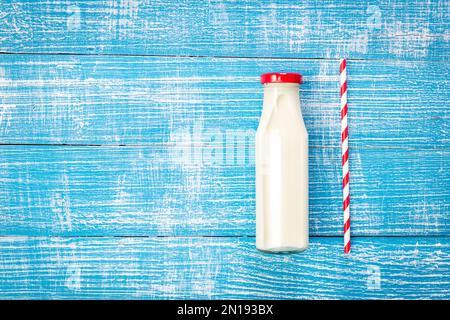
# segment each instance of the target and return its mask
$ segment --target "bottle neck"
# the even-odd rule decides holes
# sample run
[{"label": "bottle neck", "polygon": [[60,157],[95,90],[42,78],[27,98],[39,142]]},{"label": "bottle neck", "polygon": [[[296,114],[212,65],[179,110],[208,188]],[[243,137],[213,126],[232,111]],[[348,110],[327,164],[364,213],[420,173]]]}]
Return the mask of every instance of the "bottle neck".
[{"label": "bottle neck", "polygon": [[274,96],[286,95],[290,98],[295,99],[299,99],[299,84],[289,83],[270,83],[264,85],[264,92],[265,98],[264,96],[265,99],[267,95]]},{"label": "bottle neck", "polygon": [[299,84],[291,83],[272,83],[264,85],[264,101],[262,118],[269,118],[273,112],[275,108],[279,108],[281,107],[289,109],[289,112],[291,112],[300,118],[301,116],[299,93]]}]

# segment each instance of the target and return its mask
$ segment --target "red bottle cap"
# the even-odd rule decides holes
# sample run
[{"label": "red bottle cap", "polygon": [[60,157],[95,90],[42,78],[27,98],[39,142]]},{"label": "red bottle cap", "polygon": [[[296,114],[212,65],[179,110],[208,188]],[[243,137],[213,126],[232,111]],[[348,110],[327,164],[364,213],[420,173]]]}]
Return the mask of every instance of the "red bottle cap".
[{"label": "red bottle cap", "polygon": [[261,75],[261,82],[262,84],[269,83],[296,83],[300,84],[303,83],[302,79],[302,75],[298,73],[266,73]]}]

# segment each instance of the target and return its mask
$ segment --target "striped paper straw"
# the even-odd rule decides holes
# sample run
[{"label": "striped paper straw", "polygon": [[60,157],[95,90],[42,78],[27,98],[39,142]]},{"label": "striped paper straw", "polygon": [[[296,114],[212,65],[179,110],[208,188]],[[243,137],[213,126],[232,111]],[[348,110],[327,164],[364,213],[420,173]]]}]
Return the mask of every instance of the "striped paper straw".
[{"label": "striped paper straw", "polygon": [[348,141],[349,137],[348,132],[348,127],[347,114],[348,110],[347,101],[347,84],[346,61],[345,59],[340,59],[340,88],[341,106],[340,110],[341,114],[341,137],[342,159],[343,188],[343,200],[344,222],[344,252],[349,254],[351,245],[350,244],[350,205],[349,182],[349,160]]}]

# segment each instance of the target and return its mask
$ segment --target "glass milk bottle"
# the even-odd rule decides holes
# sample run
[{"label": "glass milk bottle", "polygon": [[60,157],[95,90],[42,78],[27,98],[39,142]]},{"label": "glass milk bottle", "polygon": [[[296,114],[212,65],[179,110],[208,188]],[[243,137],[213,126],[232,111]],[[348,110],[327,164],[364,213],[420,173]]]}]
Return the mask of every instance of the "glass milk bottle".
[{"label": "glass milk bottle", "polygon": [[269,73],[261,75],[261,82],[264,86],[264,101],[262,114],[256,136],[256,245],[259,250],[271,252],[281,252],[304,251],[308,246],[308,136],[301,113],[299,94],[299,86],[302,81],[302,75],[295,73]]}]

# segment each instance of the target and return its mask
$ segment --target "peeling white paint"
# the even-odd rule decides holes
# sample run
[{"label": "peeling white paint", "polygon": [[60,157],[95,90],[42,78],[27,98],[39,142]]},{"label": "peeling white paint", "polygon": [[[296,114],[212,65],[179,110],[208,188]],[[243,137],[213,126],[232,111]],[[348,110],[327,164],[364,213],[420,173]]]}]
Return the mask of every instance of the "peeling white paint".
[{"label": "peeling white paint", "polygon": [[429,47],[433,41],[433,37],[427,25],[415,26],[399,21],[395,21],[394,23],[390,23],[385,26],[389,39],[388,48],[388,52],[393,54],[398,57],[412,56],[415,58],[423,58],[428,56],[429,51]]},{"label": "peeling white paint", "polygon": [[51,196],[50,201],[50,207],[52,212],[57,215],[60,230],[67,231],[72,231],[71,208],[70,200],[69,195],[70,190],[69,175],[65,172],[60,175],[60,183],[63,187],[64,192],[56,192]]}]

